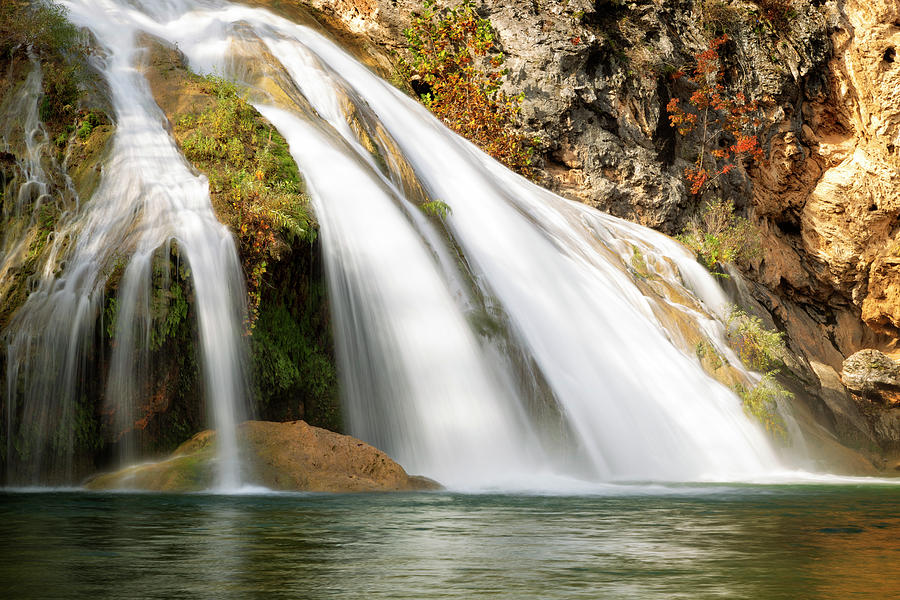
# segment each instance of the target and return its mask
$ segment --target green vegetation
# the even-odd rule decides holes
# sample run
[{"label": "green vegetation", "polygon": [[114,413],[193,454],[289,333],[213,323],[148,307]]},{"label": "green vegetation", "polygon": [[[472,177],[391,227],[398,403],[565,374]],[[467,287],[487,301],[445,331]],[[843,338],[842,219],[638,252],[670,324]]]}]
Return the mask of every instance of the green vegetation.
[{"label": "green vegetation", "polygon": [[[318,260],[315,224],[309,214],[301,176],[282,136],[240,96],[239,89],[218,77],[201,77],[189,72],[176,53],[161,47],[152,47],[148,75],[154,95],[174,126],[174,134],[187,159],[209,178],[211,196],[218,218],[235,233],[247,280],[251,313],[248,328],[257,414],[261,419],[286,421],[303,418],[311,424],[338,431],[341,427],[337,375],[334,363],[324,280]],[[170,429],[184,432],[179,441],[197,430],[190,428],[196,421],[189,405],[177,401],[159,416],[160,435],[168,435]],[[178,364],[178,377],[184,381],[189,373],[196,373],[196,366]],[[177,297],[170,297],[170,316],[177,315]],[[194,97],[194,104],[185,111],[181,98]],[[187,328],[182,344],[194,348]]]},{"label": "green vegetation", "polygon": [[182,324],[186,319],[188,314],[188,305],[183,286],[176,280],[170,284],[167,288],[162,286],[155,287],[151,300],[151,313],[153,317],[152,326],[150,333],[150,350],[155,351],[161,349],[166,340],[176,335],[179,331]]},{"label": "green vegetation", "polygon": [[743,408],[747,415],[759,421],[772,436],[783,440],[787,440],[787,431],[783,420],[777,412],[777,400],[781,398],[788,399],[793,398],[793,394],[776,381],[774,373],[766,373],[754,388],[749,388],[738,383],[733,389],[741,399]]},{"label": "green vegetation", "polygon": [[282,136],[255,111],[238,93],[237,87],[219,77],[196,77],[201,90],[215,98],[214,105],[198,114],[192,113],[179,115],[175,122],[175,134],[187,159],[208,176],[211,194],[227,203],[219,202],[219,215],[237,234],[249,294],[250,329],[258,316],[263,279],[270,261],[278,257],[285,245],[300,241],[313,242],[316,230],[308,213],[303,181]]},{"label": "green vegetation", "polygon": [[26,58],[29,48],[40,61],[43,73],[44,94],[40,108],[41,119],[50,124],[68,124],[74,121],[77,111],[77,106],[89,74],[85,59],[86,46],[82,42],[82,33],[68,21],[66,9],[48,1],[22,2],[13,0],[5,2],[0,7],[0,59]]},{"label": "green vegetation", "polygon": [[80,41],[79,30],[68,21],[66,9],[47,0],[26,1],[6,0],[0,8],[0,57],[8,57],[20,47],[31,47],[34,52],[41,55],[72,52],[78,49]]},{"label": "green vegetation", "polygon": [[726,335],[729,342],[739,355],[743,363],[753,370],[764,372],[770,372],[784,365],[783,357],[788,353],[784,343],[784,333],[769,330],[764,327],[760,318],[746,313],[738,307],[733,307],[726,322]]},{"label": "green vegetation", "polygon": [[776,377],[787,353],[783,338],[783,333],[769,330],[764,327],[760,318],[750,315],[735,306],[730,313],[726,323],[726,338],[748,368],[765,373],[759,383],[751,389],[739,384],[734,387],[735,392],[740,395],[745,412],[763,424],[768,432],[781,439],[786,439],[787,435],[783,420],[777,413],[777,398],[790,399],[794,395],[778,382]]},{"label": "green vegetation", "polygon": [[304,418],[309,424],[340,432],[342,425],[337,387],[337,373],[331,356],[324,351],[317,335],[317,325],[306,311],[298,319],[282,304],[273,305],[266,303],[261,311],[252,336],[253,372],[260,412],[281,419]]},{"label": "green vegetation", "polygon": [[[105,415],[104,428],[99,432],[100,439],[117,439],[124,435],[133,436],[139,446],[153,452],[170,452],[203,425],[201,406],[197,400],[200,394],[200,370],[196,355],[196,327],[190,269],[180,258],[179,246],[172,244],[159,249],[154,257],[151,272],[149,307],[149,331],[140,331],[139,335],[148,335],[150,358],[146,362],[150,369],[140,381],[143,405],[135,407],[135,421],[123,431],[114,431],[110,428],[115,420],[113,415]],[[117,259],[109,279],[109,289],[104,308],[103,321],[106,342],[111,346],[115,346],[120,305],[115,292],[125,264],[125,260]],[[143,319],[137,319],[135,326],[139,326]]]},{"label": "green vegetation", "polygon": [[439,200],[431,200],[433,201],[426,202],[420,205],[420,208],[427,214],[442,219],[446,218],[452,211],[449,205]]},{"label": "green vegetation", "polygon": [[638,278],[643,280],[655,278],[655,276],[649,267],[643,254],[637,246],[632,246],[633,253],[630,261],[632,274]]},{"label": "green vegetation", "polygon": [[452,129],[510,168],[528,177],[535,176],[530,160],[537,142],[518,135],[513,129],[523,96],[510,97],[499,89],[505,72],[502,68],[504,56],[495,50],[491,22],[478,16],[472,4],[467,0],[455,7],[438,10],[432,0],[425,0],[421,12],[414,15],[412,27],[406,30],[408,60],[401,60],[400,68],[426,107]]},{"label": "green vegetation", "polygon": [[80,125],[77,130],[76,133],[79,139],[83,141],[89,138],[94,129],[104,123],[105,116],[100,113],[94,111],[90,111],[85,114]]},{"label": "green vegetation", "polygon": [[700,217],[693,219],[677,239],[694,252],[700,262],[712,271],[719,263],[733,263],[745,265],[761,254],[760,233],[756,227],[744,218],[735,216],[732,202],[728,200],[720,200],[708,203]]},{"label": "green vegetation", "polygon": [[725,358],[719,352],[709,341],[704,339],[695,345],[695,352],[698,358],[704,366],[708,366],[710,371],[714,372],[726,364]]}]

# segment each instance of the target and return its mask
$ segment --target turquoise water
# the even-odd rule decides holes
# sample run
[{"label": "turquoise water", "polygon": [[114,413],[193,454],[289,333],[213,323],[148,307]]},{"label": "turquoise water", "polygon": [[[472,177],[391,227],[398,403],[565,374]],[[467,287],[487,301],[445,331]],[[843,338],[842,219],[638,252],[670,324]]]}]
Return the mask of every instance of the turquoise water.
[{"label": "turquoise water", "polygon": [[243,496],[0,492],[0,597],[5,598],[565,598],[747,598],[900,598],[900,488],[893,486],[692,486],[610,488],[605,495],[579,497],[433,494],[336,495],[249,495]]}]

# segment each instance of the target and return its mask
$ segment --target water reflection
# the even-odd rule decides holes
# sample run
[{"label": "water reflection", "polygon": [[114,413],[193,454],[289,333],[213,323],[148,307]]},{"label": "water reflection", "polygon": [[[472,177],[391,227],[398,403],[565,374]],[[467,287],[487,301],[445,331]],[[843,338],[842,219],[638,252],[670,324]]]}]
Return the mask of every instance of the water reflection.
[{"label": "water reflection", "polygon": [[553,497],[430,495],[191,496],[54,494],[0,494],[0,596],[14,598],[85,597],[171,598],[176,596],[242,598],[250,596],[304,598],[797,598],[898,597],[900,585],[896,567],[900,554],[896,488],[745,487],[726,491],[606,497]]}]

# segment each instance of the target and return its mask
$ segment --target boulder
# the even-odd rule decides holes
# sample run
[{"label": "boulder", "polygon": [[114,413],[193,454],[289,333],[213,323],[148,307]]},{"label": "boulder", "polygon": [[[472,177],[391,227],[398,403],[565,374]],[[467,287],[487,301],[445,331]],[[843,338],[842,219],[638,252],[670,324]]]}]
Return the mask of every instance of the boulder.
[{"label": "boulder", "polygon": [[841,377],[843,383],[851,392],[866,399],[881,402],[888,405],[900,405],[900,364],[878,350],[866,349],[857,352],[849,357],[844,361]]},{"label": "boulder", "polygon": [[[282,491],[336,492],[416,491],[440,489],[440,485],[430,479],[408,475],[402,467],[381,451],[355,438],[308,425],[302,421],[281,423],[257,421],[249,421],[239,425],[238,434],[245,483]],[[85,483],[86,488],[95,490],[126,489],[171,492],[189,492],[210,489],[215,481],[215,431],[202,431],[184,443],[168,459],[158,462],[135,465],[116,472],[98,475]]]}]

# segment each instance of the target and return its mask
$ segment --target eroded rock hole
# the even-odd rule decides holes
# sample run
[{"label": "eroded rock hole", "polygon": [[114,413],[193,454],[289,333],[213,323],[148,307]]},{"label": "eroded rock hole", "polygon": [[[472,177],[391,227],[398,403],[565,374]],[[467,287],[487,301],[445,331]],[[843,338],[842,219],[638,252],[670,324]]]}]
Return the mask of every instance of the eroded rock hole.
[{"label": "eroded rock hole", "polygon": [[895,62],[896,56],[896,49],[892,47],[885,51],[883,58],[884,62],[891,63]]},{"label": "eroded rock hole", "polygon": [[432,90],[431,85],[426,82],[420,78],[415,77],[410,80],[410,85],[415,93],[420,97],[431,93]]}]

